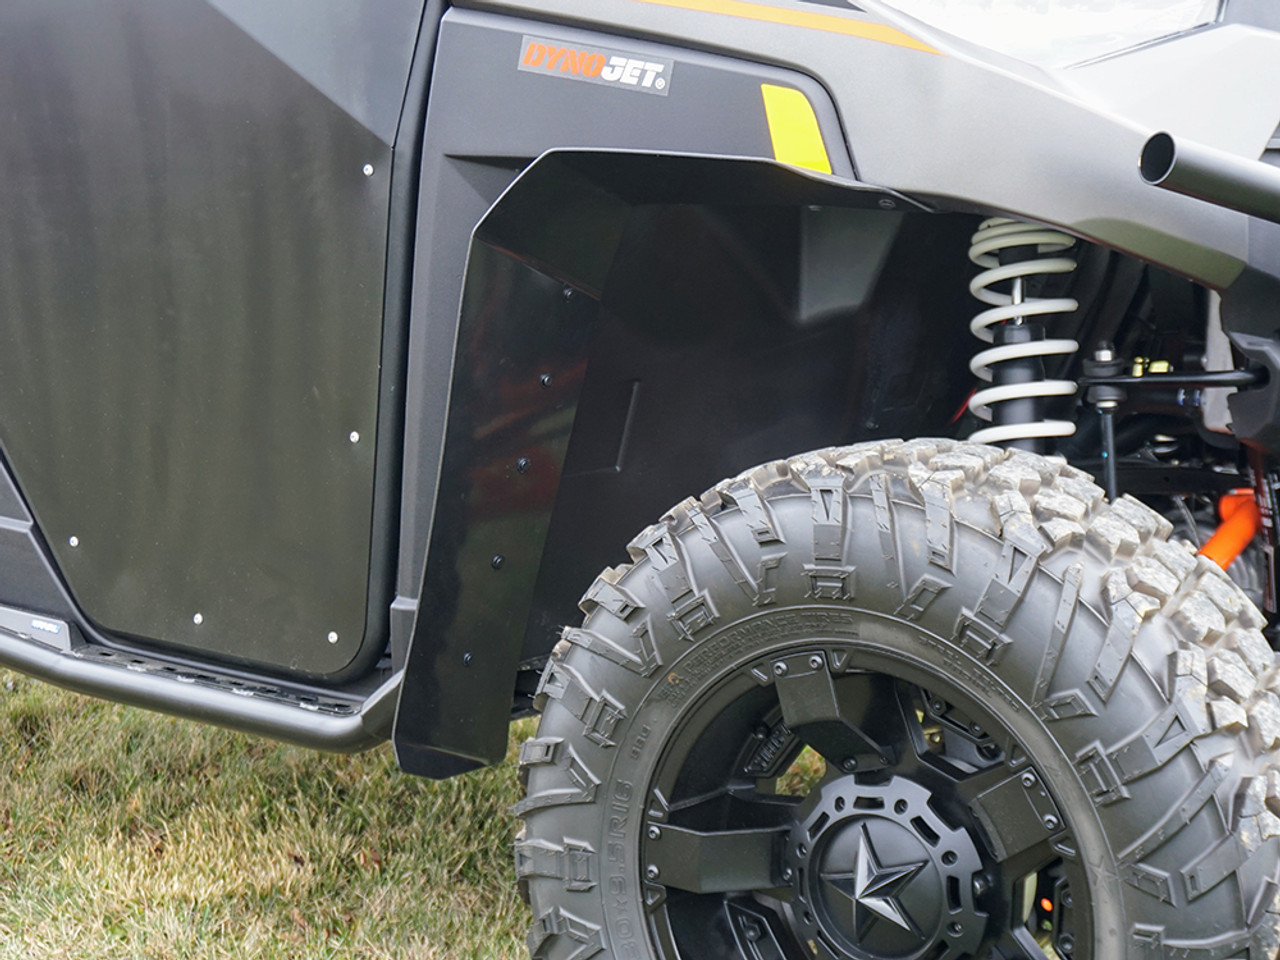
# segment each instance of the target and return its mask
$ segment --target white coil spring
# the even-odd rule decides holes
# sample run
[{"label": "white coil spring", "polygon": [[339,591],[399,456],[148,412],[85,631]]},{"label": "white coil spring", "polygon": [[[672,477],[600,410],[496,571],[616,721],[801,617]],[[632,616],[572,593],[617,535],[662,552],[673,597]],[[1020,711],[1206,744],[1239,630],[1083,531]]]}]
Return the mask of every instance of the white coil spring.
[{"label": "white coil spring", "polygon": [[[971,319],[970,331],[986,343],[994,343],[996,325],[1027,318],[1069,313],[1079,309],[1077,300],[1069,298],[1022,298],[1024,278],[1049,274],[1066,274],[1076,269],[1076,260],[1058,255],[1075,244],[1074,238],[1060,231],[1018,220],[997,217],[985,220],[971,239],[969,259],[984,270],[969,283],[972,296],[991,306]],[[1045,357],[1074,354],[1079,350],[1078,342],[1068,339],[1045,339],[990,347],[973,356],[969,365],[973,374],[989,384],[993,381],[993,364],[1031,357]],[[1045,379],[1039,381],[986,387],[975,392],[968,403],[970,411],[985,422],[993,419],[991,404],[1015,399],[1074,395],[1076,388],[1074,381]],[[1075,425],[1068,421],[1047,419],[985,427],[973,433],[969,439],[975,442],[997,443],[1020,439],[1069,436],[1075,432]],[[1002,249],[1035,245],[1041,257],[1001,266],[998,256]],[[1012,292],[1003,293],[991,288],[997,283],[1012,282]]]}]

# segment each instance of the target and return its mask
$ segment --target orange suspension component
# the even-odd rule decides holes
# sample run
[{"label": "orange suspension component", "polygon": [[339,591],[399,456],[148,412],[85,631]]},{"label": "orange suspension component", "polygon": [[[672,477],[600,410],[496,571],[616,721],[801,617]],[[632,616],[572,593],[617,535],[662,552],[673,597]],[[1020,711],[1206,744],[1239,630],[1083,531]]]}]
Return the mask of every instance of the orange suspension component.
[{"label": "orange suspension component", "polygon": [[1209,558],[1226,570],[1255,537],[1261,526],[1261,515],[1253,490],[1236,490],[1221,496],[1217,508],[1223,521],[1212,537],[1200,548],[1199,553]]}]

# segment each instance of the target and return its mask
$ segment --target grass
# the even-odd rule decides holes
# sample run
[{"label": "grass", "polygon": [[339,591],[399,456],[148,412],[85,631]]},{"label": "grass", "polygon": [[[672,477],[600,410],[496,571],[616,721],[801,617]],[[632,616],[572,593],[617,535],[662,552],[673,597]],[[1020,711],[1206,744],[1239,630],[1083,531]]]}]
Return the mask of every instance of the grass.
[{"label": "grass", "polygon": [[77,696],[19,676],[0,672],[0,958],[49,958],[414,958],[418,960],[522,958],[529,913],[516,897],[510,847],[515,824],[506,811],[516,799],[513,747],[532,732],[531,720],[515,725],[506,764],[438,784],[400,774],[388,747],[355,757],[334,757]]}]

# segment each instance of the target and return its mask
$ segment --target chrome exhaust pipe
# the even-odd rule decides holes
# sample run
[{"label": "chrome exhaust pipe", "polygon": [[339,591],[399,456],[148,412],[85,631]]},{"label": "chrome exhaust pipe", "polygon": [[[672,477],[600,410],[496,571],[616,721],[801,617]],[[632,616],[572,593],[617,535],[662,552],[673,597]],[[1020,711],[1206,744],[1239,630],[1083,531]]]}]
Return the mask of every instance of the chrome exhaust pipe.
[{"label": "chrome exhaust pipe", "polygon": [[1170,134],[1161,131],[1148,139],[1141,152],[1139,170],[1146,183],[1272,222],[1280,223],[1280,169],[1259,161],[1248,160],[1231,153],[1184,140],[1176,142]]}]

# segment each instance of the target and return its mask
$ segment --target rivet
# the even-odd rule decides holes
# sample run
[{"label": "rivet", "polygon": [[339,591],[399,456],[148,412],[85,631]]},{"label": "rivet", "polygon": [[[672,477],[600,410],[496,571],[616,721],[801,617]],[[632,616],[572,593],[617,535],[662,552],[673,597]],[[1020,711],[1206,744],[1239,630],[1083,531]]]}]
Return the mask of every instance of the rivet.
[{"label": "rivet", "polygon": [[68,542],[71,547],[76,549],[80,545],[80,541],[78,537],[73,535],[69,538]]},{"label": "rivet", "polygon": [[794,875],[792,867],[788,865],[783,867],[781,875],[784,881],[790,881]]},{"label": "rivet", "polygon": [[650,840],[659,840],[661,837],[661,829],[656,825],[652,825],[648,827],[647,834]]},{"label": "rivet", "polygon": [[848,758],[841,762],[841,768],[846,772],[850,773],[856,770],[858,765],[856,758]]},{"label": "rivet", "polygon": [[1056,829],[1059,825],[1059,821],[1057,817],[1051,814],[1046,814],[1043,818],[1043,823],[1046,828],[1050,830]]},{"label": "rivet", "polygon": [[352,431],[349,435],[349,439],[352,444],[358,443],[360,439],[360,434],[356,431]]},{"label": "rivet", "polygon": [[953,937],[959,937],[963,932],[963,928],[960,923],[953,921],[947,925],[947,933]]},{"label": "rivet", "polygon": [[1029,788],[1036,786],[1037,781],[1034,773],[1029,771],[1022,775],[1021,782],[1024,787]]},{"label": "rivet", "polygon": [[540,376],[539,381],[543,388],[549,388],[554,380],[550,374],[545,373]]},{"label": "rivet", "polygon": [[776,662],[773,666],[773,672],[778,676],[782,676],[786,674],[788,670],[787,665],[783,662]]},{"label": "rivet", "polygon": [[888,210],[896,209],[896,204],[892,199],[886,198],[881,198],[878,202],[879,207]]},{"label": "rivet", "polygon": [[571,301],[575,294],[573,287],[565,286],[562,291],[562,296],[565,301]]},{"label": "rivet", "polygon": [[969,732],[975,735],[981,735],[983,731],[981,726],[976,723],[971,723],[969,726]]},{"label": "rivet", "polygon": [[520,457],[516,462],[516,468],[519,473],[525,473],[530,469],[531,461],[528,457]]},{"label": "rivet", "polygon": [[367,163],[363,165],[362,171],[366,177],[371,177],[374,173],[374,167],[371,163]]},{"label": "rivet", "polygon": [[339,634],[334,631],[330,631],[327,636],[327,639],[330,644],[336,644],[339,640]]},{"label": "rivet", "polygon": [[471,666],[474,661],[474,654],[468,651],[463,654],[462,658],[462,662],[465,668]]},{"label": "rivet", "polygon": [[1059,952],[1070,955],[1074,950],[1074,940],[1072,936],[1065,934],[1059,938],[1057,945]]},{"label": "rivet", "polygon": [[646,869],[646,877],[650,880],[656,880],[659,876],[659,868],[654,865],[649,865]]},{"label": "rivet", "polygon": [[195,625],[201,625],[204,621],[203,615],[197,611],[192,618]]},{"label": "rivet", "polygon": [[814,669],[821,669],[824,665],[824,659],[819,655],[810,656],[809,662],[809,666]]},{"label": "rivet", "polygon": [[496,553],[491,559],[491,567],[496,570],[501,568],[505,562],[505,556]]}]

